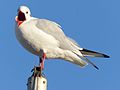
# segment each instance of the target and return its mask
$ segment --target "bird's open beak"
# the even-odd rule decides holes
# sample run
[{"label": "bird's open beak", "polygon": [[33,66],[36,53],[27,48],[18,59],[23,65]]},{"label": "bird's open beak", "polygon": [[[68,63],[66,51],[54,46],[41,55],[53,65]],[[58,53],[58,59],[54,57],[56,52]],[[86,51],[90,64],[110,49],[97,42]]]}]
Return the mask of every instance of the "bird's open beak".
[{"label": "bird's open beak", "polygon": [[24,13],[19,10],[18,13],[18,20],[21,21],[25,21],[26,20],[25,15]]}]

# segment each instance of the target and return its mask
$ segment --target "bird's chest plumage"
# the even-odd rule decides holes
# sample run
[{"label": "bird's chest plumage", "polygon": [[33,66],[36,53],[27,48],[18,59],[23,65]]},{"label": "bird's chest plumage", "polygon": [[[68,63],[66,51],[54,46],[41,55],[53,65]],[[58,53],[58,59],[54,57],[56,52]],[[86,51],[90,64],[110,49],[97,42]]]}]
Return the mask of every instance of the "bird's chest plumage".
[{"label": "bird's chest plumage", "polygon": [[49,50],[53,48],[58,47],[58,42],[54,39],[55,38],[47,34],[41,30],[37,28],[34,24],[29,24],[29,23],[27,24],[22,24],[18,27],[16,29],[16,36],[18,40],[22,45],[23,47],[32,53],[38,55],[40,49],[42,49]]}]

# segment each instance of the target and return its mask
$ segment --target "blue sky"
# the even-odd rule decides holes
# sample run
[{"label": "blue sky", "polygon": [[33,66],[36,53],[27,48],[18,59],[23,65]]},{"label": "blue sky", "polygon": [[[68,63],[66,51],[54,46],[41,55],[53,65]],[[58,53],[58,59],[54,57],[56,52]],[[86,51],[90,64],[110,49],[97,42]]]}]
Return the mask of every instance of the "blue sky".
[{"label": "blue sky", "polygon": [[0,72],[1,70],[0,79],[0,85],[2,90],[26,90],[27,79],[31,74],[31,70],[34,66],[38,64],[38,57],[33,55],[25,50],[18,42],[16,39],[14,29],[15,25],[15,21],[14,19],[17,13],[17,8],[22,5],[27,5],[31,10],[33,16],[40,18],[44,18],[55,21],[61,25],[66,35],[72,38],[77,41],[80,45],[82,47],[93,50],[102,52],[107,54],[111,56],[111,59],[94,58],[90,58],[100,69],[99,71],[95,69],[90,65],[86,66],[85,68],[81,68],[77,66],[67,62],[60,60],[49,60],[45,61],[45,68],[44,73],[46,74],[48,81],[48,90],[102,90],[120,90],[119,82],[120,84],[120,70],[119,72],[120,65],[119,52],[120,48],[120,44],[119,40],[120,36],[120,0],[58,0],[25,0],[21,1],[15,0],[7,1],[9,0],[1,0],[0,3],[0,39],[1,43],[0,48],[0,58],[1,56],[0,65]]}]

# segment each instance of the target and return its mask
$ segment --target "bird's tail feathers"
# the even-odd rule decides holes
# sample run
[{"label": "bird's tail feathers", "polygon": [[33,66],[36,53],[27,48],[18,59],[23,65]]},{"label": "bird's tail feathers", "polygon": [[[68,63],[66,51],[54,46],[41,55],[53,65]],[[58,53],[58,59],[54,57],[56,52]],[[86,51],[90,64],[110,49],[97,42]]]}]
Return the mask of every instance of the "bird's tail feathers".
[{"label": "bird's tail feathers", "polygon": [[76,55],[82,59],[83,59],[88,63],[92,65],[92,66],[98,70],[100,69],[92,62],[87,58],[83,56],[76,54]]}]

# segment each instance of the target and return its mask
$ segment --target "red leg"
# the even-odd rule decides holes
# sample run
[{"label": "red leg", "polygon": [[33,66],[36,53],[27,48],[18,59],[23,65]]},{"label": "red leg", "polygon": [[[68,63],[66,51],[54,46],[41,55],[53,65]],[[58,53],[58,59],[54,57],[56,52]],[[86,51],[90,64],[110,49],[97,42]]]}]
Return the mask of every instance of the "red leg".
[{"label": "red leg", "polygon": [[44,63],[46,56],[46,54],[44,52],[43,55],[41,59],[43,61],[40,62],[41,70],[45,69],[44,68]]}]

